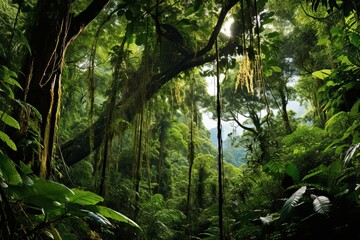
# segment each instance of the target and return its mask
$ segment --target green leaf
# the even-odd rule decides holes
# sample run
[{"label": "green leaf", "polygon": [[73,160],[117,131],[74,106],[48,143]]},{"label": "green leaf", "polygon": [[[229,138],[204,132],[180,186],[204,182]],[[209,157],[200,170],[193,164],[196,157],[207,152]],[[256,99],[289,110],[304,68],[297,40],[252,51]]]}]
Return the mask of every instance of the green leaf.
[{"label": "green leaf", "polygon": [[310,195],[313,200],[313,204],[314,210],[316,213],[323,214],[327,214],[329,211],[330,213],[331,204],[330,200],[327,197],[323,196],[317,196],[313,194]]},{"label": "green leaf", "polygon": [[328,82],[327,80],[325,84],[327,87],[331,87],[339,85],[340,84],[333,82],[335,81],[330,80]]},{"label": "green leaf", "polygon": [[297,206],[298,205],[300,200],[305,193],[307,188],[306,186],[303,186],[300,188],[289,198],[287,199],[280,212],[282,220],[283,219],[287,218],[290,214],[293,208]]},{"label": "green leaf", "polygon": [[56,218],[65,214],[66,209],[65,207],[68,200],[74,193],[68,188],[62,184],[55,182],[35,177],[36,178],[32,178],[33,184],[30,186],[27,185],[15,186],[11,188],[11,194],[14,199],[21,200],[25,202],[30,203],[42,209],[48,219]]},{"label": "green leaf", "polygon": [[342,34],[342,29],[338,27],[332,27],[330,30],[330,32],[333,37],[338,36]]},{"label": "green leaf", "polygon": [[264,167],[264,171],[265,171],[273,175],[279,175],[283,173],[285,166],[284,167],[284,162],[279,160],[272,160],[265,164]]},{"label": "green leaf", "polygon": [[22,31],[18,30],[14,32],[16,33],[16,34],[24,45],[25,45],[27,49],[31,56],[32,53],[30,45],[25,35]]},{"label": "green leaf", "polygon": [[33,184],[33,183],[32,179],[19,168],[17,168],[19,174],[20,174],[22,181],[23,184],[28,186],[32,186]]},{"label": "green leaf", "polygon": [[269,69],[268,69],[266,70],[265,70],[264,74],[267,78],[268,77],[272,76],[273,71]]},{"label": "green leaf", "polygon": [[327,44],[329,41],[328,37],[324,38],[319,39],[317,45],[321,46],[322,45],[327,45]]},{"label": "green leaf", "polygon": [[3,80],[5,81],[5,82],[11,85],[12,85],[16,86],[22,90],[23,90],[21,86],[18,81],[17,81],[14,79],[10,77]]},{"label": "green leaf", "polygon": [[285,166],[285,173],[292,177],[292,178],[295,183],[298,183],[300,179],[300,177],[299,172],[297,168],[294,164],[290,163]]},{"label": "green leaf", "polygon": [[21,85],[15,80],[17,78],[17,74],[13,71],[9,70],[6,66],[0,66],[0,80],[1,80],[5,83],[7,83],[8,84],[4,86],[8,88],[10,98],[12,98],[13,92],[12,94],[12,90],[9,88],[11,84],[12,85],[19,87],[21,89],[22,89]]},{"label": "green leaf", "polygon": [[104,200],[102,197],[92,192],[82,190],[78,189],[72,189],[74,195],[70,196],[69,198],[69,202],[74,204],[85,205],[94,205]]},{"label": "green leaf", "polygon": [[312,73],[312,77],[313,76],[322,80],[328,77],[331,73],[331,69],[321,69],[323,70],[316,71]]},{"label": "green leaf", "polygon": [[40,112],[33,106],[31,104],[25,103],[26,107],[30,108],[32,112],[33,113],[34,113],[38,120],[41,121],[42,121],[42,116]]},{"label": "green leaf", "polygon": [[270,48],[266,45],[262,44],[264,45],[261,45],[261,52],[267,56],[271,54],[271,52]]},{"label": "green leaf", "polygon": [[360,49],[360,37],[356,34],[350,34],[349,37],[350,42],[357,48]]},{"label": "green leaf", "polygon": [[0,153],[0,176],[4,179],[7,184],[12,185],[17,185],[22,184],[22,179],[20,175],[16,169],[16,167],[15,163],[2,153]]},{"label": "green leaf", "polygon": [[351,113],[356,114],[354,113],[359,113],[360,107],[360,99],[358,99],[352,107],[351,109]]},{"label": "green leaf", "polygon": [[29,167],[22,161],[20,161],[20,167],[21,171],[25,173],[25,174],[29,174],[33,173],[33,172],[30,167]]},{"label": "green leaf", "polygon": [[272,32],[268,34],[265,35],[269,38],[274,38],[280,35],[278,32]]},{"label": "green leaf", "polygon": [[108,218],[122,222],[124,222],[130,224],[130,225],[135,227],[140,228],[140,226],[132,220],[126,216],[112,209],[102,206],[97,206],[98,212],[99,213],[105,217]]},{"label": "green leaf", "polygon": [[276,66],[271,66],[271,69],[275,72],[281,72],[282,71],[280,67]]},{"label": "green leaf", "polygon": [[4,87],[6,88],[7,96],[9,99],[15,100],[15,95],[10,86],[6,85]]},{"label": "green leaf", "polygon": [[263,18],[259,20],[261,21],[261,25],[263,25],[273,22],[275,19],[272,17],[276,14],[273,12],[264,12],[266,13],[262,14]]},{"label": "green leaf", "polygon": [[8,135],[1,131],[0,132],[0,140],[2,140],[5,144],[6,142],[6,145],[15,151],[17,150],[17,148],[15,144],[10,138]]},{"label": "green leaf", "polygon": [[317,175],[318,175],[326,170],[326,167],[324,165],[320,165],[320,166],[312,170],[310,173],[303,177],[301,181],[304,181],[308,179]]},{"label": "green leaf", "polygon": [[3,122],[7,125],[12,127],[16,129],[20,129],[20,126],[18,122],[12,117],[6,113],[0,110],[0,117]]},{"label": "green leaf", "polygon": [[51,200],[51,202],[56,201],[62,203],[68,202],[69,198],[74,195],[74,192],[70,189],[64,185],[56,182],[39,178],[35,178],[37,179],[33,179],[34,183],[32,187],[32,191],[25,197],[29,200],[36,199],[42,199],[45,201]]}]

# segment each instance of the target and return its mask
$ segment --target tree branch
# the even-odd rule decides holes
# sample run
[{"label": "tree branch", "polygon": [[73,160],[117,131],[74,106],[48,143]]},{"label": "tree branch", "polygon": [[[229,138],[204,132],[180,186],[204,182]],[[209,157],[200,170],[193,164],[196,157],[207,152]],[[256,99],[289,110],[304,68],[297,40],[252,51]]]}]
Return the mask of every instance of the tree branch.
[{"label": "tree branch", "polygon": [[251,132],[256,135],[258,134],[255,129],[248,127],[247,127],[244,125],[240,123],[240,122],[232,111],[230,111],[230,113],[233,118],[233,119],[238,125],[239,126],[243,129]]},{"label": "tree branch", "polygon": [[225,18],[227,14],[230,10],[238,1],[239,0],[232,0],[223,8],[222,8],[217,22],[212,33],[211,33],[210,37],[206,46],[197,52],[190,56],[192,57],[197,56],[201,56],[205,54],[211,50],[215,43],[217,37],[220,32],[222,26],[224,22]]},{"label": "tree branch", "polygon": [[[182,72],[215,60],[216,56],[216,53],[206,55],[212,48],[219,33],[226,14],[238,1],[231,1],[227,6],[222,9],[218,21],[212,34],[206,46],[196,54],[183,57],[180,61],[158,74],[153,76],[151,81],[147,84],[146,90],[145,102],[152,98],[157,91],[165,84]],[[71,165],[78,162],[90,154],[90,128],[87,128],[77,136],[65,143],[61,148],[62,154],[66,164]],[[117,105],[116,108],[123,112],[126,117],[125,120],[130,122],[143,104],[141,96],[140,97],[141,91],[131,90],[126,92],[128,92]],[[107,112],[106,110],[94,124],[94,136],[93,150],[96,150],[100,146],[102,133],[105,128]],[[231,40],[222,48],[219,51],[220,56],[225,56],[234,52],[239,45],[236,41]],[[100,2],[107,2],[103,0]],[[136,108],[133,106],[139,106]]]},{"label": "tree branch", "polygon": [[73,18],[71,23],[69,32],[67,37],[67,41],[65,42],[69,43],[72,42],[81,31],[101,12],[110,1],[111,0],[93,0],[84,11],[83,11]]},{"label": "tree branch", "polygon": [[[188,60],[187,62],[181,60],[182,64],[177,64],[161,73],[154,76],[147,87],[146,97],[145,101],[151,99],[154,95],[162,86],[180,73],[191,68],[205,64],[214,60],[216,56],[214,54],[210,55]],[[88,128],[61,146],[61,151],[64,159],[67,165],[72,165],[78,162],[90,154],[90,128]],[[135,108],[133,106],[140,106],[144,103],[140,99],[142,100],[140,91],[130,91],[127,95],[123,97],[121,101],[117,104],[116,108],[123,112],[127,121],[131,121],[137,112],[137,109],[141,109],[141,107]],[[95,150],[100,146],[103,132],[107,121],[107,109],[94,124],[93,129],[94,133],[93,144]],[[233,42],[229,42],[220,52],[223,54],[227,54],[235,49],[237,45]]]}]

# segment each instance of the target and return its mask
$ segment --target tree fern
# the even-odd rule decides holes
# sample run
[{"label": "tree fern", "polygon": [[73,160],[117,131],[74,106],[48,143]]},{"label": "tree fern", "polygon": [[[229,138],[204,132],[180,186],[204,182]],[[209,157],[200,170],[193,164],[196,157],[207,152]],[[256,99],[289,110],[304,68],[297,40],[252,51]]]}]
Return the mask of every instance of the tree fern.
[{"label": "tree fern", "polygon": [[301,181],[304,181],[308,179],[318,175],[325,171],[326,170],[326,166],[322,165],[321,165],[317,167],[316,168],[311,170],[308,174],[303,177]]},{"label": "tree fern", "polygon": [[270,174],[274,176],[280,176],[285,170],[285,163],[283,161],[276,159],[269,161],[268,163],[264,165],[264,170]]}]

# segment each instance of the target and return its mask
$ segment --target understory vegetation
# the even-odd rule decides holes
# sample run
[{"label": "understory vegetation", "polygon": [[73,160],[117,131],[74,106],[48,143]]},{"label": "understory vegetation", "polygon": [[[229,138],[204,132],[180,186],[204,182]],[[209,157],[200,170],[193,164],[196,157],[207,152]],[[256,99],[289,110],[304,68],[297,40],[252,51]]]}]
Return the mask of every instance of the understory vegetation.
[{"label": "understory vegetation", "polygon": [[285,239],[360,239],[360,141],[360,3],[356,0],[178,0],[71,0],[0,0],[0,239],[37,239],[41,240],[112,239],[164,240],[197,239],[213,240],[260,239],[276,240]]}]

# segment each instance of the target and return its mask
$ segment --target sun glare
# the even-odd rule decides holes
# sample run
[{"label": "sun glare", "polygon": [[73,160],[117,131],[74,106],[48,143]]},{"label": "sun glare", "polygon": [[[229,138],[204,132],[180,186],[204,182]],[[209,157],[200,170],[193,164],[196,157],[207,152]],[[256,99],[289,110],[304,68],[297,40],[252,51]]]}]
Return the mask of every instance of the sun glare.
[{"label": "sun glare", "polygon": [[222,27],[221,32],[225,34],[226,36],[230,37],[231,35],[231,25],[234,21],[233,17],[231,17],[227,19],[224,23]]}]

